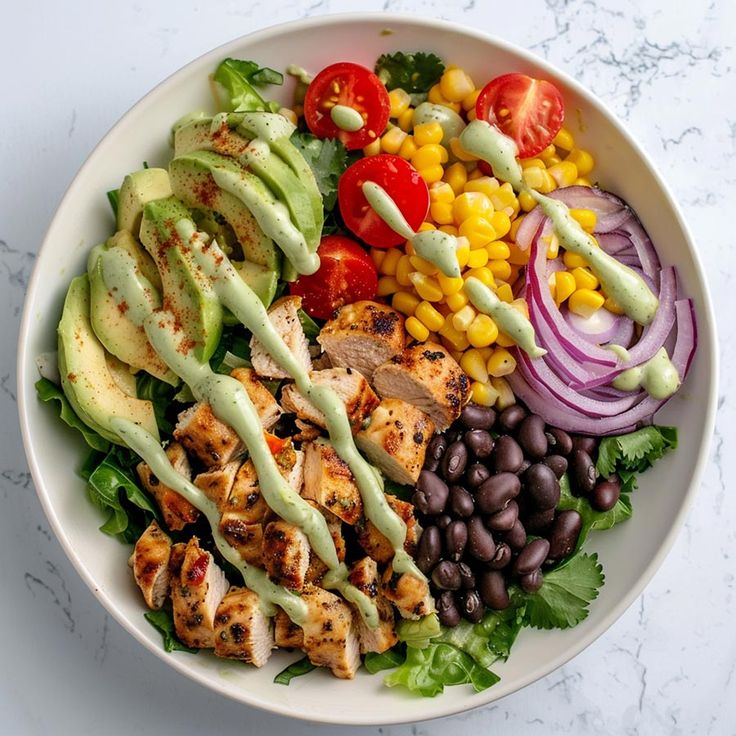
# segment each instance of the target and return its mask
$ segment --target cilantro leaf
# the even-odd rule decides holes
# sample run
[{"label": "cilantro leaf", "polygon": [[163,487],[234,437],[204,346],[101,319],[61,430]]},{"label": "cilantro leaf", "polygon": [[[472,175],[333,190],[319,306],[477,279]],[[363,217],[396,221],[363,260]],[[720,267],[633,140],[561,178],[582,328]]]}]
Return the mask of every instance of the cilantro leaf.
[{"label": "cilantro leaf", "polygon": [[537,592],[526,596],[525,624],[539,629],[566,628],[575,626],[587,617],[589,604],[598,596],[598,589],[603,585],[604,576],[596,554],[577,553],[565,564],[544,574],[543,584]]},{"label": "cilantro leaf", "polygon": [[596,468],[600,476],[607,477],[622,469],[631,472],[640,473],[649,468],[668,451],[677,447],[677,428],[656,425],[643,428],[625,435],[607,437],[602,440],[599,446]]},{"label": "cilantro leaf", "polygon": [[176,636],[172,613],[166,609],[160,609],[146,612],[143,617],[156,629],[161,633],[163,640],[163,647],[166,652],[179,651],[183,651],[195,654],[199,651],[198,649],[190,648],[183,644]]},{"label": "cilantro leaf", "polygon": [[288,686],[293,678],[305,675],[314,670],[317,666],[310,662],[309,658],[306,656],[301,659],[291,664],[276,675],[273,682],[277,684],[287,685]]},{"label": "cilantro leaf", "polygon": [[376,63],[375,72],[388,89],[402,88],[409,93],[426,93],[434,84],[438,82],[444,71],[445,67],[441,59],[433,53],[417,52],[411,53],[397,52],[380,56]]},{"label": "cilantro leaf", "polygon": [[382,653],[370,652],[366,653],[364,660],[364,666],[369,673],[373,674],[386,669],[392,669],[400,665],[404,662],[406,657],[403,645],[396,645],[396,646]]},{"label": "cilantro leaf", "polygon": [[289,137],[292,143],[304,157],[314,174],[319,191],[322,196],[324,209],[329,212],[333,210],[337,201],[337,190],[338,180],[347,167],[347,152],[342,142],[336,139],[320,139],[308,133],[297,130]]},{"label": "cilantro leaf", "polygon": [[256,62],[227,58],[220,63],[215,72],[213,78],[219,93],[219,103],[222,109],[228,112],[268,111],[275,112],[279,109],[278,103],[268,102],[263,99],[256,89],[260,85],[274,83],[280,85],[283,81],[283,75],[270,68],[261,69]]}]

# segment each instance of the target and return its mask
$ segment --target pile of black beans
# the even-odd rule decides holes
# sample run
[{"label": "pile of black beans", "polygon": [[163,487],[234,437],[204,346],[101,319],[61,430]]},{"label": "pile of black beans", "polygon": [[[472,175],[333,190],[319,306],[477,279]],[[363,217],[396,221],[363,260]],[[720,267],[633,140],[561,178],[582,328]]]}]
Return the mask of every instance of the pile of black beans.
[{"label": "pile of black beans", "polygon": [[576,436],[545,424],[544,420],[517,403],[500,412],[470,403],[450,429],[433,437],[412,499],[423,528],[416,554],[417,565],[430,579],[441,624],[455,627],[463,617],[472,622],[480,621],[486,609],[501,610],[509,606],[509,585],[516,583],[527,592],[535,592],[543,583],[542,568],[557,564],[575,550],[583,519],[575,510],[557,511],[560,495],[560,479],[567,471],[573,493],[586,496],[595,509],[607,511],[617,503],[621,487],[617,478],[598,480],[595,467],[598,439],[590,437]]}]

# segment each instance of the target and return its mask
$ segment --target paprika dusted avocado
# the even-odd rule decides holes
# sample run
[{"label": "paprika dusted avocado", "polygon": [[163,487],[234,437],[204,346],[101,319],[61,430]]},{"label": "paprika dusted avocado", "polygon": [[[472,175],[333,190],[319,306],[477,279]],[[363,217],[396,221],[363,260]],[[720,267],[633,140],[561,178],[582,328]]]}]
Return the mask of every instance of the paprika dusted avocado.
[{"label": "paprika dusted avocado", "polygon": [[146,203],[156,199],[169,197],[172,193],[167,171],[159,168],[146,168],[127,175],[120,187],[117,212],[117,230],[126,230],[137,236],[139,230],[143,209]]}]

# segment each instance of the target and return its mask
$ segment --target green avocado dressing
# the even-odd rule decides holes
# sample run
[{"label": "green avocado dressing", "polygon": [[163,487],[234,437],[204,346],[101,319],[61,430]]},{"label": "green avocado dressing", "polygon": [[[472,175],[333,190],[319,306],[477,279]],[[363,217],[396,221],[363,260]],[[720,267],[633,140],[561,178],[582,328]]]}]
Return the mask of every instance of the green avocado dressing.
[{"label": "green avocado dressing", "polygon": [[137,273],[136,262],[128,252],[121,248],[112,248],[108,250],[100,248],[98,257],[101,261],[103,280],[118,305],[125,304],[125,314],[130,321],[137,326],[141,327],[146,317],[160,306],[160,299],[156,298],[156,291],[149,281],[141,273]]},{"label": "green avocado dressing", "polygon": [[621,373],[613,380],[612,384],[615,388],[625,391],[635,391],[640,387],[644,388],[651,397],[658,400],[663,400],[673,395],[678,389],[681,384],[681,379],[676,367],[672,363],[667,352],[666,348],[662,347],[652,358],[644,363],[626,370]]},{"label": "green avocado dressing", "polygon": [[515,142],[492,125],[482,120],[476,120],[469,123],[459,136],[462,148],[469,153],[487,162],[491,167],[496,178],[509,182],[515,190],[520,191],[525,188],[521,167],[517,159],[518,149]]},{"label": "green avocado dressing", "polygon": [[364,121],[362,116],[359,111],[352,107],[340,104],[336,104],[331,108],[330,113],[331,120],[340,130],[348,132],[356,132],[360,130],[364,127]]},{"label": "green avocado dressing", "polygon": [[614,343],[613,343],[606,346],[605,347],[616,355],[620,362],[624,363],[628,362],[632,359],[628,350],[622,346]]}]

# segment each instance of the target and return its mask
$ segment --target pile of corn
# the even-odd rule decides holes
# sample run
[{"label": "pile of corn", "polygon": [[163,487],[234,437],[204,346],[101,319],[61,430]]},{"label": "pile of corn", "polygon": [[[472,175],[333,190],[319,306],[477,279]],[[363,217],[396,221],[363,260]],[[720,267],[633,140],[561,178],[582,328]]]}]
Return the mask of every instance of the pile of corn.
[{"label": "pile of corn", "polygon": [[[379,272],[378,295],[389,299],[394,308],[406,315],[406,330],[415,340],[441,342],[452,354],[471,379],[472,401],[501,409],[515,402],[513,394],[504,377],[514,371],[517,362],[507,348],[515,344],[487,315],[475,311],[463,290],[464,280],[473,275],[494,290],[501,299],[527,314],[524,299],[515,299],[520,272],[529,256],[515,246],[515,235],[524,215],[537,204],[526,192],[517,197],[511,186],[485,174],[475,158],[462,149],[457,138],[449,142],[450,155],[442,144],[443,130],[437,122],[414,125],[409,95],[399,88],[390,92],[392,122],[385,134],[363,150],[365,154],[391,153],[410,161],[430,187],[430,213],[419,230],[438,229],[459,237],[458,257],[462,271],[462,278],[447,278],[431,263],[416,255],[410,243],[389,250],[372,249],[371,254]],[[588,177],[595,163],[590,153],[576,147],[571,131],[563,128],[546,149],[534,158],[521,161],[524,179],[529,187],[543,193],[572,184],[591,186]],[[601,292],[598,282],[582,258],[570,253],[563,253],[565,269],[550,276],[550,288],[558,306],[567,301],[569,309],[586,317],[605,306],[613,311],[618,308]],[[427,96],[430,102],[448,107],[469,121],[475,118],[475,103],[480,91],[464,70],[450,66]],[[589,210],[572,210],[572,214],[589,233],[595,228],[595,213]],[[558,257],[559,244],[553,235],[548,242],[548,258]]]}]

